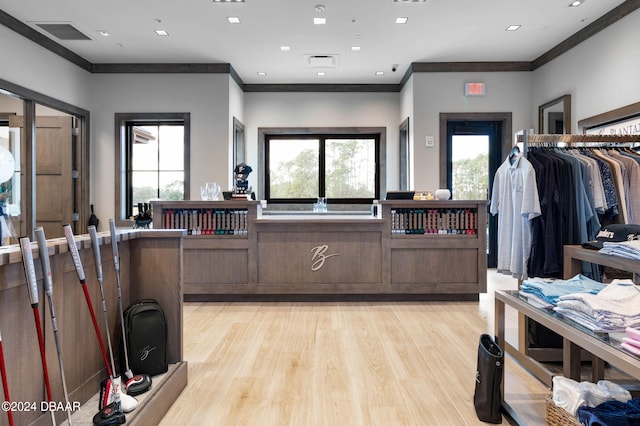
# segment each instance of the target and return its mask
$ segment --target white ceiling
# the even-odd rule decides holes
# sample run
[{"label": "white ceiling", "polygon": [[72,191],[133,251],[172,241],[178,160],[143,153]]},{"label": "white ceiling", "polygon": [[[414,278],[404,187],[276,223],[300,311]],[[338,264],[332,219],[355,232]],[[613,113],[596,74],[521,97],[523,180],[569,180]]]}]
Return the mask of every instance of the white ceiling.
[{"label": "white ceiling", "polygon": [[[35,23],[70,23],[92,40],[72,41],[53,40],[92,63],[229,63],[246,84],[306,83],[349,84],[398,84],[410,64],[415,62],[532,61],[623,2],[625,0],[587,0],[579,7],[568,7],[571,0],[432,0],[418,3],[395,3],[391,0],[248,0],[244,3],[215,3],[211,0],[55,0],[0,0],[0,9],[47,36]],[[305,66],[305,55],[338,55],[338,65],[334,68],[316,69]],[[313,17],[326,17],[327,25],[312,25]],[[239,16],[241,24],[227,24],[228,16]],[[165,29],[170,35],[162,38],[155,34],[156,29]],[[396,17],[409,17],[406,25],[394,23]],[[511,24],[523,26],[516,32],[504,31]],[[290,45],[291,51],[281,52],[281,45]],[[324,12],[315,11],[318,4],[326,6]],[[360,52],[351,52],[351,46],[361,46]],[[99,30],[109,31],[109,37],[100,36]],[[317,77],[317,71],[326,71],[325,77]],[[385,71],[383,76],[375,76],[376,71]],[[265,77],[258,76],[257,72],[267,72]]]}]

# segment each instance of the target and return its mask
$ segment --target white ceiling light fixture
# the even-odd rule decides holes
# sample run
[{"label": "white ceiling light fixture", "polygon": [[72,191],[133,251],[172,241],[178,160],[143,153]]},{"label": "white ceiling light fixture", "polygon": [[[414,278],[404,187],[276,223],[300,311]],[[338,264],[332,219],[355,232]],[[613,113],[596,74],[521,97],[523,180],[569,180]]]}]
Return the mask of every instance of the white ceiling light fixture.
[{"label": "white ceiling light fixture", "polygon": [[319,71],[318,73],[317,71],[317,76],[320,76],[321,77],[326,75],[327,74],[323,71]]},{"label": "white ceiling light fixture", "polygon": [[584,3],[584,0],[576,0],[569,4],[569,7],[577,7]]},{"label": "white ceiling light fixture", "polygon": [[314,17],[313,20],[314,25],[325,25],[326,23],[326,18],[322,17]]},{"label": "white ceiling light fixture", "polygon": [[406,24],[408,21],[408,17],[397,17],[395,21],[396,24]]},{"label": "white ceiling light fixture", "polygon": [[240,24],[241,22],[239,17],[231,16],[229,17],[227,17],[227,19],[228,23],[233,24]]},{"label": "white ceiling light fixture", "polygon": [[284,45],[280,47],[280,50],[284,52],[287,52],[291,50],[291,47],[289,46]]},{"label": "white ceiling light fixture", "polygon": [[361,49],[361,47],[359,46],[352,46],[351,49],[351,51],[355,52],[359,52]]},{"label": "white ceiling light fixture", "polygon": [[257,72],[257,75],[261,77],[264,77],[268,74],[265,72]]},{"label": "white ceiling light fixture", "polygon": [[98,33],[102,36],[106,37],[110,36],[109,32],[106,30],[97,30]]},{"label": "white ceiling light fixture", "polygon": [[169,36],[169,33],[165,30],[159,29],[154,31],[159,36]]},{"label": "white ceiling light fixture", "polygon": [[385,74],[384,71],[376,71],[375,74],[377,76],[381,76]]},{"label": "white ceiling light fixture", "polygon": [[520,29],[521,27],[521,25],[510,25],[504,30],[507,31],[516,31]]}]

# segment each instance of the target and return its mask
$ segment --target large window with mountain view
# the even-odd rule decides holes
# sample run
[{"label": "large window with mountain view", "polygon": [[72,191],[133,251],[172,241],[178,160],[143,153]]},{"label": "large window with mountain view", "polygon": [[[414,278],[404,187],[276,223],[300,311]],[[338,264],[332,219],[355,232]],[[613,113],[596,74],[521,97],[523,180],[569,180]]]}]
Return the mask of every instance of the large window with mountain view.
[{"label": "large window with mountain view", "polygon": [[271,203],[305,203],[314,202],[319,197],[325,197],[332,203],[362,204],[369,203],[380,196],[380,163],[381,137],[380,133],[353,133],[349,134],[327,133],[291,134],[274,134],[265,136],[265,198]]}]

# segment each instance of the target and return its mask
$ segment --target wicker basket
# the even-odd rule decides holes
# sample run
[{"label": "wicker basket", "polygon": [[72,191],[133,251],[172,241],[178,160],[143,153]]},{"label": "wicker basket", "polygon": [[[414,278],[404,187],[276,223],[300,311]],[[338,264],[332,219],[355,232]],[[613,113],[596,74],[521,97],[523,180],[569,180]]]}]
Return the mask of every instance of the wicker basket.
[{"label": "wicker basket", "polygon": [[552,394],[548,394],[546,398],[545,420],[547,425],[558,426],[580,426],[579,421],[565,410],[557,406],[554,402],[552,398]]}]

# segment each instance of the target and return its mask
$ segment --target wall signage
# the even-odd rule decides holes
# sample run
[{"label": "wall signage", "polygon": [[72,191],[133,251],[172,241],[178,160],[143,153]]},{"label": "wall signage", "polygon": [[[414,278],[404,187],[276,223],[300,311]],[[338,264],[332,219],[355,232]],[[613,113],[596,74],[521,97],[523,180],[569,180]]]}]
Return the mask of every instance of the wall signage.
[{"label": "wall signage", "polygon": [[629,119],[607,124],[597,127],[586,129],[585,133],[591,135],[635,135],[640,134],[640,117],[635,117]]}]

